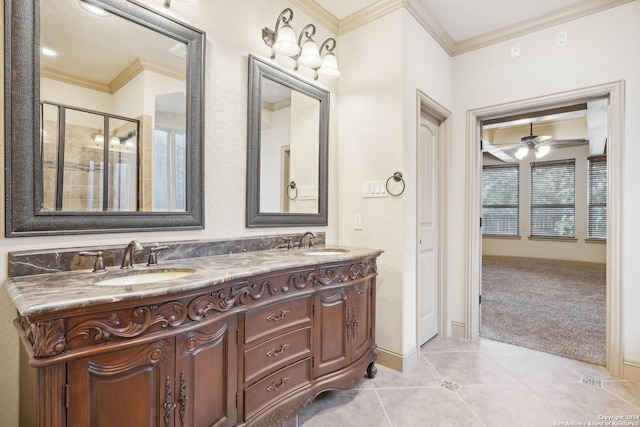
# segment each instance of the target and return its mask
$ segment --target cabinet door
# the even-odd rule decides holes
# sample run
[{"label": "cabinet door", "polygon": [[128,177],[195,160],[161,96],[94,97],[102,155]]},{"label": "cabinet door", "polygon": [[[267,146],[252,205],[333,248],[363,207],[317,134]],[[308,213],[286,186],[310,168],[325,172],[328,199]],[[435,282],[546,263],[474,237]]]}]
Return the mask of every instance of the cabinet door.
[{"label": "cabinet door", "polygon": [[327,373],[337,370],[345,366],[350,362],[349,357],[347,327],[347,319],[351,312],[349,306],[348,288],[342,287],[319,291],[315,297],[314,317],[314,351],[313,374],[316,378]]},{"label": "cabinet door", "polygon": [[176,408],[176,426],[228,426],[235,425],[237,420],[236,398],[237,388],[237,318],[234,316],[225,320],[209,323],[177,337],[176,390],[175,394]]},{"label": "cabinet door", "polygon": [[371,291],[372,287],[370,279],[353,285],[351,292],[351,297],[350,318],[347,320],[350,325],[348,329],[352,357],[351,361],[355,361],[359,358],[369,349],[373,342],[372,293]]},{"label": "cabinet door", "polygon": [[173,403],[172,392],[174,373],[174,357],[175,349],[172,340],[159,340],[148,344],[79,359],[68,364],[68,401],[67,418],[69,427],[156,426],[166,426],[165,415],[169,423],[173,422],[173,408],[170,404],[165,412],[164,403],[166,399]]}]

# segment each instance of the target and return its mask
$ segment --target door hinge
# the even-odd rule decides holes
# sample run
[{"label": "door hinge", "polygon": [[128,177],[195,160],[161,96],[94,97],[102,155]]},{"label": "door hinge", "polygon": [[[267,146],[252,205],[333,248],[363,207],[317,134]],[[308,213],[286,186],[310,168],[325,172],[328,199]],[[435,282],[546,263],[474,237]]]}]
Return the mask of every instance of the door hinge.
[{"label": "door hinge", "polygon": [[65,404],[65,408],[68,409],[70,404],[70,388],[69,384],[65,384],[64,396]]},{"label": "door hinge", "polygon": [[482,218],[480,218],[480,227],[482,227]]},{"label": "door hinge", "polygon": [[481,299],[482,301],[482,297],[483,296],[479,295],[479,304],[483,303],[482,302]]}]

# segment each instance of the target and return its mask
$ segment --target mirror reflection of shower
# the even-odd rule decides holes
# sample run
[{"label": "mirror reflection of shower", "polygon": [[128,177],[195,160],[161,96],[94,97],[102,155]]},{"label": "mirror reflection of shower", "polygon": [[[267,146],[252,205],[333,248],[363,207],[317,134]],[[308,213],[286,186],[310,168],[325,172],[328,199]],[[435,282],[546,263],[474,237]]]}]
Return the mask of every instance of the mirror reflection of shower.
[{"label": "mirror reflection of shower", "polygon": [[42,123],[41,150],[43,169],[42,183],[43,197],[42,211],[138,211],[138,158],[140,127],[140,121],[99,112],[46,102],[41,102]]}]

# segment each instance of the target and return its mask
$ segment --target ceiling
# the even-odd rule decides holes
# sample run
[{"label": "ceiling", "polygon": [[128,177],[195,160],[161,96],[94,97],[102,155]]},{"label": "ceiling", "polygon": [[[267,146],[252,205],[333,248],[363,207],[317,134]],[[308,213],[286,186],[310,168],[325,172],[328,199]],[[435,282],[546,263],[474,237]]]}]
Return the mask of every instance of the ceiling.
[{"label": "ceiling", "polygon": [[580,17],[635,0],[447,0],[289,0],[294,4],[302,8],[339,34],[349,31],[384,14],[402,7],[406,8],[431,34],[449,54],[455,55],[512,38],[547,27],[560,24]]},{"label": "ceiling", "polygon": [[[634,0],[412,0],[289,0],[317,17],[323,11],[336,21],[338,35],[400,7],[406,7],[441,45],[452,56],[565,22]],[[485,152],[505,162],[515,161],[514,152],[521,143],[521,138],[530,134],[532,122],[537,129],[536,133],[542,132],[555,140],[556,148],[573,146],[572,141],[588,141],[590,155],[602,154],[606,151],[607,121],[606,100],[600,100],[576,107],[577,111],[563,112],[541,112],[522,117],[498,119],[493,123],[484,126],[483,137]]]},{"label": "ceiling", "polygon": [[[454,41],[458,42],[490,32],[504,28],[565,9],[578,3],[587,3],[589,0],[538,0],[534,1],[526,0],[415,0],[436,19]],[[314,0],[321,6],[338,19],[341,20],[377,3],[382,3],[383,0]]]}]

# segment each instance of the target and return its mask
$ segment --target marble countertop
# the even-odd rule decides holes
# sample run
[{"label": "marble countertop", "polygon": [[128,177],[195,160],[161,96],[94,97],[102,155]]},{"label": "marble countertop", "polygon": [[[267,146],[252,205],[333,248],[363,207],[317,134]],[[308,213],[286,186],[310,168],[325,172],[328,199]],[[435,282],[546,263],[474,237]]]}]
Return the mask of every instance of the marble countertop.
[{"label": "marble countertop", "polygon": [[[18,311],[21,316],[31,316],[93,305],[151,297],[193,290],[257,275],[286,269],[340,262],[379,255],[382,250],[331,245],[331,248],[345,249],[349,252],[333,253],[320,256],[307,253],[328,248],[317,246],[310,249],[276,249],[160,262],[160,265],[148,267],[144,264],[135,264],[134,270],[122,270],[118,267],[109,267],[106,272],[99,273],[86,270],[25,276],[7,279],[4,284]],[[195,273],[184,277],[152,283],[133,285],[99,285],[100,281],[115,277],[152,271],[171,269],[194,269]]]}]

